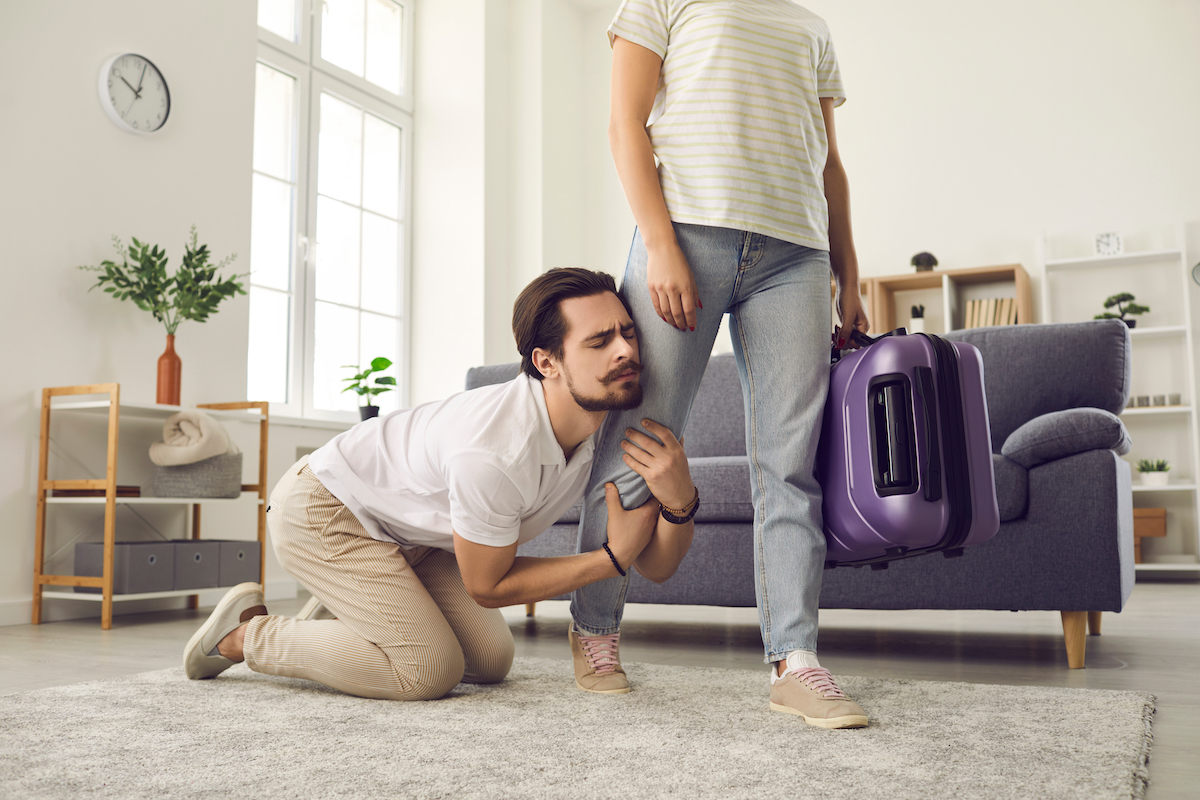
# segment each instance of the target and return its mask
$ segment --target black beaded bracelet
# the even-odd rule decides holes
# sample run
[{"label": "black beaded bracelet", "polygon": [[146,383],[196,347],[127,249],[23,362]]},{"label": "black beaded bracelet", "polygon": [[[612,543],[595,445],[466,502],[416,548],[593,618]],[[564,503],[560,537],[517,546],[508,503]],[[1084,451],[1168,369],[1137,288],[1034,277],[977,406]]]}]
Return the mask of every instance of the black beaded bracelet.
[{"label": "black beaded bracelet", "polygon": [[622,568],[609,547],[608,542],[603,543],[603,548],[610,558],[614,566],[622,577],[626,576],[626,572]]}]

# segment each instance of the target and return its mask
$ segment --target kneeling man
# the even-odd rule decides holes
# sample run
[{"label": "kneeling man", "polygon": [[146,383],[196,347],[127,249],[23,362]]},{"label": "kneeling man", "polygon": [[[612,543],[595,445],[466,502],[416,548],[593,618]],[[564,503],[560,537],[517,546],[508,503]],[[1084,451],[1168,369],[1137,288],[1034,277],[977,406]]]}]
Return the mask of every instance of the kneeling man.
[{"label": "kneeling man", "polygon": [[[248,582],[230,590],[184,649],[185,671],[190,679],[212,678],[243,659],[256,672],[309,679],[357,696],[403,700],[440,698],[461,681],[484,683],[502,681],[512,665],[513,640],[499,607],[548,599],[634,568],[659,583],[672,576],[691,543],[693,526],[659,510],[686,506],[695,494],[683,448],[669,430],[648,420],[645,425],[660,441],[629,430],[625,461],[646,480],[654,496],[647,504],[626,512],[613,485],[607,485],[608,541],[598,550],[557,558],[517,557],[517,546],[543,532],[583,495],[591,469],[594,436],[609,410],[635,408],[641,401],[639,349],[633,322],[611,276],[574,268],[551,270],[528,285],[514,304],[513,329],[522,359],[522,374],[509,383],[484,387],[356,425],[290,468],[272,492],[266,517],[274,548],[283,567],[327,607],[337,619],[301,620],[267,614],[260,585]],[[603,692],[604,668],[577,666],[617,660],[588,652],[572,633],[578,679]]]}]

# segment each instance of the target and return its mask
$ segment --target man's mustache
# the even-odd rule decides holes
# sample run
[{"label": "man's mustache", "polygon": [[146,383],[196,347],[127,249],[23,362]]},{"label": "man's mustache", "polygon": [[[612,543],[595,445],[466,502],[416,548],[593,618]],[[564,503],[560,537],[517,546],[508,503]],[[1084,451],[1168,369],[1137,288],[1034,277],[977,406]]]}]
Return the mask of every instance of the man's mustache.
[{"label": "man's mustache", "polygon": [[631,370],[636,374],[640,374],[644,368],[638,361],[630,360],[618,366],[612,371],[602,378],[602,383],[607,384],[615,381],[617,377]]}]

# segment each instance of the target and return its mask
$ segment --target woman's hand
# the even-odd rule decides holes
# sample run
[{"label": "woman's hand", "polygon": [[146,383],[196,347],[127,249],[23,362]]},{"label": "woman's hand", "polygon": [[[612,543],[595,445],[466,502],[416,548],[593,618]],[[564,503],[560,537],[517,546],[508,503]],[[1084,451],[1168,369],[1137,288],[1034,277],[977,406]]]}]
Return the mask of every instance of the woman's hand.
[{"label": "woman's hand", "polygon": [[672,242],[662,247],[648,252],[647,275],[647,285],[655,311],[666,322],[679,330],[694,331],[696,323],[696,309],[702,307],[694,277],[689,265],[677,242]]},{"label": "woman's hand", "polygon": [[621,441],[624,462],[645,480],[647,485],[658,502],[670,508],[680,509],[688,506],[695,497],[696,488],[691,479],[686,455],[681,444],[669,429],[651,420],[646,419],[641,422],[647,430],[659,439],[661,443],[633,428],[625,431],[626,440]]},{"label": "woman's hand", "polygon": [[844,292],[839,288],[836,303],[839,317],[841,324],[835,327],[835,343],[840,350],[848,346],[856,348],[851,339],[851,330],[856,329],[865,335],[869,330],[870,326],[865,310],[862,305],[861,297],[857,291]]}]

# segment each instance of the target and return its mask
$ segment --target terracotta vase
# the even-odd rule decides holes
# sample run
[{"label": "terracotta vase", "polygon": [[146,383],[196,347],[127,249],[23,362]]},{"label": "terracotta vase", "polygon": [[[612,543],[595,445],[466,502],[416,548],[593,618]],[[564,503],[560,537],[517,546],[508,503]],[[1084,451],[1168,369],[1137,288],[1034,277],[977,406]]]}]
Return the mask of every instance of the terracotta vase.
[{"label": "terracotta vase", "polygon": [[166,349],[158,360],[157,375],[156,403],[168,405],[180,405],[181,368],[181,360],[175,351],[174,346],[175,335],[168,333]]}]

